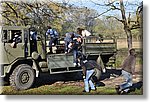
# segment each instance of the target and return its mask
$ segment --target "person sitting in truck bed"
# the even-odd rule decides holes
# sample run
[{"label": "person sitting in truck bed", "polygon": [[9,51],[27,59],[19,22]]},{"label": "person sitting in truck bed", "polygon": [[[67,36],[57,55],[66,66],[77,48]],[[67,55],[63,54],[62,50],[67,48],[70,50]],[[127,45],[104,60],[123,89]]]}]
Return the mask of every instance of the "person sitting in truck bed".
[{"label": "person sitting in truck bed", "polygon": [[58,44],[58,40],[59,36],[58,32],[50,26],[48,26],[48,29],[46,33],[46,35],[47,39],[49,34],[50,35],[50,39],[51,38],[49,42],[49,46],[50,48],[49,47],[50,53],[51,54],[53,54],[52,47],[53,44],[56,45]]}]

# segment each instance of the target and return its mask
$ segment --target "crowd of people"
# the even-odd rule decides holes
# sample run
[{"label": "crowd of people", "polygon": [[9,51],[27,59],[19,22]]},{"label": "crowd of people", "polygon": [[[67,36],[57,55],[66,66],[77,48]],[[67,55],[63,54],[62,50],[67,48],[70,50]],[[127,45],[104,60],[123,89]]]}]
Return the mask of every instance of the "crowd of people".
[{"label": "crowd of people", "polygon": [[[90,32],[86,30],[81,28],[77,28],[77,32],[76,33],[72,32],[66,33],[66,35],[64,39],[65,43],[65,54],[72,52],[73,52],[73,56],[74,58],[73,62],[74,66],[81,66],[83,68],[83,72],[84,86],[85,84],[83,92],[90,92],[92,90],[96,91],[96,88],[94,84],[91,79],[91,75],[92,76],[94,72],[94,68],[97,67],[100,71],[100,67],[96,62],[92,61],[88,61],[85,56],[81,51],[80,53],[81,43],[82,45],[82,40],[83,38],[91,35],[91,33]],[[129,55],[125,60],[123,63],[122,68],[122,75],[125,80],[125,82],[120,85],[116,85],[116,90],[118,94],[121,94],[126,93],[130,91],[130,86],[131,88],[133,84],[132,80],[132,76],[134,75],[135,68],[136,56],[135,49],[130,49],[129,51]],[[53,39],[54,35],[53,35],[55,31],[48,29],[48,30],[46,34],[47,36],[49,32],[50,35],[52,35],[51,38],[49,45],[50,45],[50,50],[53,42],[54,43],[57,42],[58,38],[57,39],[58,32],[55,39],[54,37]]]},{"label": "crowd of people", "polygon": [[[77,28],[77,31],[75,32],[69,32],[65,34],[65,36],[64,40],[65,44],[64,43],[65,47],[64,50],[65,54],[72,52],[73,54],[73,59],[74,57],[73,62],[74,66],[80,66],[80,63],[79,65],[77,58],[78,54],[78,50],[79,51],[81,50],[81,46],[83,37],[88,36],[92,35],[91,34],[90,32],[86,30],[81,28]],[[49,35],[50,36],[49,47],[50,52],[48,53],[52,54],[53,53],[52,49],[52,45],[54,45],[54,46],[58,44],[58,39],[59,35],[57,31],[50,26],[48,26],[48,29],[46,33],[46,35],[47,39]]]}]

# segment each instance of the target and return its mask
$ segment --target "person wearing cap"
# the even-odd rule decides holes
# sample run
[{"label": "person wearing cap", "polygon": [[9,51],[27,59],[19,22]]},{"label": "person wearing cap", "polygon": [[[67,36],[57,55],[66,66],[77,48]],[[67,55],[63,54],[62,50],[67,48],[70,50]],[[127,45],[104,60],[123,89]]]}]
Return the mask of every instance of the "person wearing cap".
[{"label": "person wearing cap", "polygon": [[132,80],[132,76],[134,75],[135,71],[136,58],[136,54],[135,49],[130,49],[129,51],[129,55],[128,56],[124,61],[122,65],[122,75],[125,80],[125,82],[120,85],[116,85],[116,87],[115,87],[118,94],[123,94],[129,92],[130,88],[131,87],[133,83]]}]

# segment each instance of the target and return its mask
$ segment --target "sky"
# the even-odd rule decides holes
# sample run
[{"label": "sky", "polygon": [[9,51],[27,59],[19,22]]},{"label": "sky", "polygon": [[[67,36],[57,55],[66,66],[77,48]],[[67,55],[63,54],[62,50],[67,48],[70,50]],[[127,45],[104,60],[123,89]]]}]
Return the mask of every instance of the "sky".
[{"label": "sky", "polygon": [[[52,1],[60,3],[65,3],[80,7],[86,7],[90,9],[94,9],[99,13],[97,14],[101,14],[111,8],[109,6],[109,8],[105,6],[101,6],[94,4],[96,3],[101,5],[105,5],[104,4],[109,2],[110,1],[115,1],[113,0],[9,0],[12,1],[24,1],[31,2],[31,3],[36,1],[39,2],[43,2]],[[100,18],[106,16],[113,15],[120,16],[121,18],[121,14],[120,11],[116,10],[112,10],[114,11],[110,10],[112,11],[106,13],[99,17]],[[135,15],[135,12],[137,8],[137,5],[136,7],[132,5],[133,6],[129,5],[131,6],[127,6],[125,7],[129,10],[125,10],[128,12],[126,12],[126,16],[130,15],[129,14],[129,12],[130,12]],[[138,2],[139,3],[143,1],[144,0],[123,0],[124,2],[124,4],[129,3],[134,4]],[[115,7],[116,6],[118,6],[120,5],[116,3]],[[114,0],[118,2],[120,0]]]},{"label": "sky", "polygon": [[[106,7],[97,5],[95,5],[95,3],[102,4],[104,4],[105,1],[106,3],[110,1],[120,1],[118,0],[11,0],[14,1],[26,1],[30,2],[39,1],[39,2],[44,1],[44,2],[49,1],[54,1],[60,3],[67,3],[72,4],[76,6],[83,7],[87,7],[91,9],[95,9],[96,10],[100,13],[104,12],[106,9]],[[144,0],[123,0],[125,3],[127,1],[133,4],[136,3],[138,2],[136,1],[140,2]],[[128,6],[128,8],[133,8],[133,6],[131,7],[132,6]]]},{"label": "sky", "polygon": [[[100,14],[104,12],[109,8],[107,6],[107,8],[104,6],[100,6],[95,4],[95,3],[103,5],[104,3],[108,3],[110,1],[114,1],[114,0],[51,0],[54,1],[61,3],[65,2],[71,4],[75,5],[76,6],[83,7],[87,7],[88,8],[98,10],[96,11]],[[134,12],[135,14],[135,11],[137,7],[138,6],[129,5],[131,6],[126,6],[126,9],[128,9],[127,12],[132,12],[130,13]],[[125,5],[126,3],[130,3],[133,4],[142,2],[144,0],[124,0]],[[109,15],[115,14],[119,15],[121,13],[117,10],[118,11],[114,10],[116,11],[112,11],[106,14]],[[119,1],[120,0],[116,0],[115,1]],[[118,5],[116,4],[116,6],[120,6]]]}]

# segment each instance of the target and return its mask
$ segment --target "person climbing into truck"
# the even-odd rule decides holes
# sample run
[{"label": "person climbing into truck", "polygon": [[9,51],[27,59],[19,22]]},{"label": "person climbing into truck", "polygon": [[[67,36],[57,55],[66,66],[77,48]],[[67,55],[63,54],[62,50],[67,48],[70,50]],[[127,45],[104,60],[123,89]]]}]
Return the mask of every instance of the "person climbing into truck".
[{"label": "person climbing into truck", "polygon": [[80,64],[79,64],[77,59],[78,53],[78,52],[80,49],[82,42],[82,40],[80,36],[77,36],[76,38],[75,36],[68,46],[69,49],[68,52],[73,52],[73,56],[74,60],[73,58],[73,63],[75,67],[78,66],[80,66]]},{"label": "person climbing into truck", "polygon": [[53,54],[52,47],[53,44],[56,45],[58,44],[58,40],[59,36],[58,32],[50,26],[48,26],[48,29],[46,33],[46,35],[47,39],[49,34],[50,35],[49,48],[50,46],[49,51],[50,49],[50,54]]},{"label": "person climbing into truck", "polygon": [[[84,84],[84,88],[83,92],[90,92],[92,90],[96,91],[96,87],[92,81],[91,79],[93,74],[94,74],[94,69],[96,68],[100,70],[102,68],[95,62],[97,61],[91,60],[87,60],[86,56],[81,52],[78,52],[78,54],[77,58],[83,70],[83,74]],[[90,84],[90,88],[89,86]]]}]

